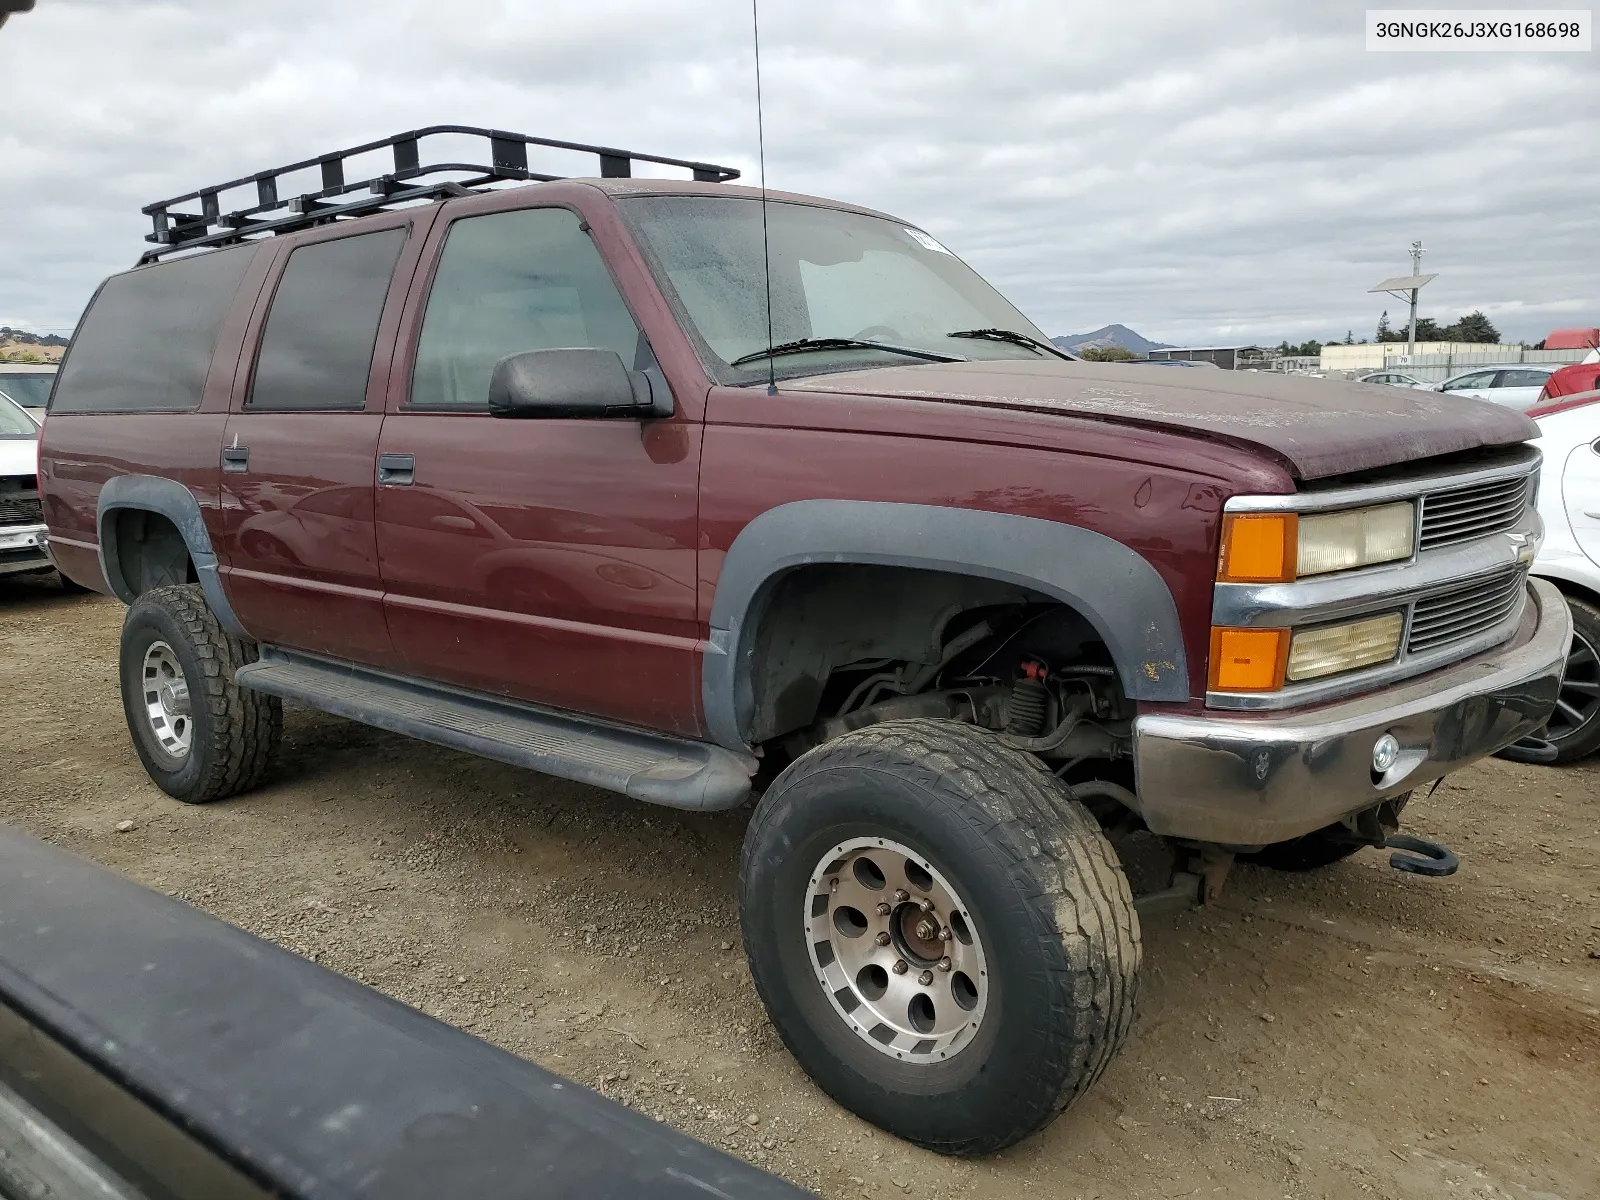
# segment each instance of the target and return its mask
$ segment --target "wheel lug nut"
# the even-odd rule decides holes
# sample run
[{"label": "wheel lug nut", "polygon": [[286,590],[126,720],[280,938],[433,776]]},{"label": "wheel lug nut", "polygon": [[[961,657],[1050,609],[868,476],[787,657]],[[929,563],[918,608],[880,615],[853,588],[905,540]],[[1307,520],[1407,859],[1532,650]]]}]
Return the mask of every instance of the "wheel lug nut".
[{"label": "wheel lug nut", "polygon": [[886,946],[890,944],[891,938],[889,932],[881,932],[876,935],[876,944],[880,946]]},{"label": "wheel lug nut", "polygon": [[886,902],[881,902],[875,907],[879,916],[888,916],[892,911],[892,906]]},{"label": "wheel lug nut", "polygon": [[896,903],[905,903],[909,898],[909,894],[903,889],[898,889],[894,892],[893,897]]},{"label": "wheel lug nut", "polygon": [[937,964],[938,969],[943,972],[951,971],[952,963],[950,956],[946,956],[941,958]]},{"label": "wheel lug nut", "polygon": [[892,968],[893,973],[897,975],[904,975],[908,970],[908,964],[904,959],[896,961]]},{"label": "wheel lug nut", "polygon": [[932,971],[924,970],[919,977],[919,983],[923,986],[927,986],[932,984],[934,977]]},{"label": "wheel lug nut", "polygon": [[934,904],[931,898],[925,897],[918,902],[918,907],[925,913],[931,913],[934,908]]},{"label": "wheel lug nut", "polygon": [[945,942],[952,940],[952,930],[948,927],[944,927],[939,932],[939,940]]}]

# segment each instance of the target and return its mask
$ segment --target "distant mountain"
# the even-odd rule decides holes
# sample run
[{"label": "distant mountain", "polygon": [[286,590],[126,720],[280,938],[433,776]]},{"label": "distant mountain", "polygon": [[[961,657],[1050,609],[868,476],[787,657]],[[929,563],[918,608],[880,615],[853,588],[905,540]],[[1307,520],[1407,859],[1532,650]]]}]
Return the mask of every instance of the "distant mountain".
[{"label": "distant mountain", "polygon": [[1054,344],[1069,351],[1080,352],[1086,349],[1119,346],[1142,355],[1148,354],[1151,350],[1169,348],[1169,344],[1150,341],[1122,324],[1111,324],[1086,334],[1057,336],[1050,339]]}]

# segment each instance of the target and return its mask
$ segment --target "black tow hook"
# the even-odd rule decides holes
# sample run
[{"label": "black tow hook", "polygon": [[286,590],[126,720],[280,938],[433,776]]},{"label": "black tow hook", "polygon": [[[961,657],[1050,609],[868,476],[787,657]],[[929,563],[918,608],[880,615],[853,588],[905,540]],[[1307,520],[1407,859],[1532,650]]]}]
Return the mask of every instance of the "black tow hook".
[{"label": "black tow hook", "polygon": [[1544,765],[1555,762],[1559,752],[1556,746],[1547,739],[1533,735],[1529,735],[1496,752],[1495,757],[1514,762]]},{"label": "black tow hook", "polygon": [[1409,835],[1396,833],[1388,836],[1383,843],[1384,847],[1412,853],[1395,853],[1390,856],[1390,867],[1400,871],[1433,877],[1444,877],[1456,873],[1460,864],[1456,854],[1441,844]]}]

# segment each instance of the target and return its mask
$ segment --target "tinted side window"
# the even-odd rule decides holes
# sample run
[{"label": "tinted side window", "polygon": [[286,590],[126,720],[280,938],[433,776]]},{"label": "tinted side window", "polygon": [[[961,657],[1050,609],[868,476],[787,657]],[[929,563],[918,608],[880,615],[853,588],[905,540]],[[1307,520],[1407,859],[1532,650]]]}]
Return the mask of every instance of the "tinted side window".
[{"label": "tinted side window", "polygon": [[530,350],[577,347],[616,349],[628,366],[635,366],[640,333],[594,245],[572,211],[554,208],[511,211],[457,220],[450,228],[431,290],[418,349],[411,396],[412,407],[436,409],[485,409],[493,366],[507,355]]},{"label": "tinted side window", "polygon": [[1548,373],[1530,370],[1508,370],[1501,373],[1495,385],[1499,387],[1535,387],[1542,386],[1548,379]]},{"label": "tinted side window", "polygon": [[58,412],[188,411],[199,407],[220,324],[258,247],[247,245],[136,269],[108,279],[82,318],[56,388],[52,410]]},{"label": "tinted side window", "polygon": [[262,336],[249,409],[302,410],[361,409],[364,405],[378,324],[399,254],[408,232],[402,227],[304,246],[293,250],[274,296]]}]

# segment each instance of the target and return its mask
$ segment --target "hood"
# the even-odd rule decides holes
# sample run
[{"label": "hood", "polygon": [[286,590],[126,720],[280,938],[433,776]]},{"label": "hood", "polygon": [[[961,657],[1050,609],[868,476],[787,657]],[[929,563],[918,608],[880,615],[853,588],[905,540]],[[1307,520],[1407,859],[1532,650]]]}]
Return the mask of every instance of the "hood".
[{"label": "hood", "polygon": [[1259,449],[1279,459],[1298,480],[1314,480],[1478,448],[1515,444],[1538,436],[1538,429],[1520,412],[1469,398],[1382,385],[1296,377],[1267,372],[1245,372],[1051,360],[982,361],[883,368],[790,380],[781,385],[784,391],[871,395],[1048,412],[1197,434]]},{"label": "hood", "polygon": [[8,476],[37,475],[39,443],[38,438],[22,438],[0,437],[0,476]]}]

